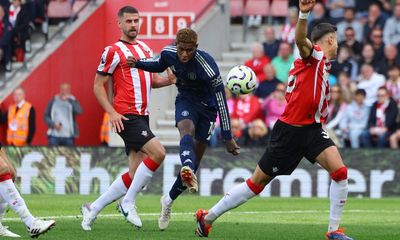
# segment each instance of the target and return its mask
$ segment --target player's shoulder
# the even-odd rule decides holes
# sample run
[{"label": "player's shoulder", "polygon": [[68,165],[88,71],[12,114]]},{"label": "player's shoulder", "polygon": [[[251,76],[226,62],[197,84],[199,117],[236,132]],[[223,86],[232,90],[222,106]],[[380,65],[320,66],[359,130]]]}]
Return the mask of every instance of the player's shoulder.
[{"label": "player's shoulder", "polygon": [[144,50],[149,53],[152,53],[153,51],[150,46],[143,41],[139,40],[136,40],[136,41],[143,49]]},{"label": "player's shoulder", "polygon": [[169,45],[165,46],[161,51],[161,54],[165,54],[169,55],[173,54],[175,55],[177,51],[176,45]]},{"label": "player's shoulder", "polygon": [[211,63],[215,63],[215,61],[213,57],[207,52],[201,49],[197,49],[196,56],[196,57],[200,57],[207,61],[207,62]]},{"label": "player's shoulder", "polygon": [[324,53],[321,48],[321,47],[317,45],[313,45],[312,54],[311,52],[311,57],[312,57],[318,60],[322,60],[324,57]]}]

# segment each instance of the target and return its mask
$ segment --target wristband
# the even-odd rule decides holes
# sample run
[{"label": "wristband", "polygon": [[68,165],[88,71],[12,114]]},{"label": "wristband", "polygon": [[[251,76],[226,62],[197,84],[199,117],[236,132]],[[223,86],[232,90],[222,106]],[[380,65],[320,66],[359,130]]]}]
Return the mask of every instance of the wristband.
[{"label": "wristband", "polygon": [[299,19],[307,20],[310,13],[311,12],[307,12],[305,13],[301,11],[299,11]]}]

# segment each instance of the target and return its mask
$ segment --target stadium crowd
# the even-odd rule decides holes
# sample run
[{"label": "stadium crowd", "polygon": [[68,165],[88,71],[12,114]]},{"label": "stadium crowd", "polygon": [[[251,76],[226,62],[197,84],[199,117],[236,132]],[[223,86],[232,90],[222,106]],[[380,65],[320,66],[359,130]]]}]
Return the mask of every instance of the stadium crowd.
[{"label": "stadium crowd", "polygon": [[[392,1],[383,0],[375,1],[353,0],[328,0],[317,2],[310,16],[309,29],[322,22],[336,23],[339,47],[337,59],[332,64],[329,79],[331,99],[329,110],[329,117],[325,126],[330,136],[339,147],[349,147],[353,148],[366,147],[385,147],[398,148],[400,139],[400,118],[398,113],[400,105],[400,57],[398,53],[400,49],[400,0]],[[254,43],[251,48],[252,58],[243,64],[253,69],[257,76],[258,85],[253,94],[229,97],[229,104],[234,134],[241,146],[257,146],[264,144],[268,141],[269,131],[285,107],[284,92],[288,77],[288,73],[295,58],[300,57],[294,43],[294,34],[299,12],[297,1],[290,1],[290,7],[287,18],[281,29],[280,34],[276,34],[276,26],[264,26],[264,41],[260,43]],[[220,146],[218,128],[213,135],[212,146]]]},{"label": "stadium crowd", "polygon": [[33,32],[36,31],[41,32],[47,38],[48,28],[48,24],[57,24],[68,19],[72,16],[75,0],[0,0],[0,71],[12,71],[12,62],[24,62],[26,53],[31,51],[31,37]]}]

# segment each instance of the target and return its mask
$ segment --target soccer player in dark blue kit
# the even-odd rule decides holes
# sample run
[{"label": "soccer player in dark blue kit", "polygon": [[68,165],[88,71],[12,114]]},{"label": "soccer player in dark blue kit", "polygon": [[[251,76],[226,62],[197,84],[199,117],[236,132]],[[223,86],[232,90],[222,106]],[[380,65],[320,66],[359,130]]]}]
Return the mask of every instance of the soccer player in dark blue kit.
[{"label": "soccer player in dark blue kit", "polygon": [[232,137],[230,123],[229,112],[227,107],[223,81],[220,76],[219,70],[213,58],[206,52],[198,49],[197,36],[196,32],[188,28],[185,28],[178,31],[176,38],[176,45],[167,46],[162,50],[159,58],[137,59],[131,58],[130,66],[151,72],[162,72],[169,67],[176,76],[177,80],[176,85],[178,89],[178,93],[175,104],[176,106],[175,115],[176,125],[180,133],[180,155],[182,166],[180,173],[177,178],[169,193],[161,198],[161,202],[162,208],[159,220],[159,226],[160,230],[164,230],[168,227],[171,211],[173,201],[184,191],[188,188],[191,193],[198,192],[198,185],[195,173],[206,149],[215,125],[217,113],[219,113],[223,139],[225,140],[227,151],[234,155],[239,154],[239,147]]}]

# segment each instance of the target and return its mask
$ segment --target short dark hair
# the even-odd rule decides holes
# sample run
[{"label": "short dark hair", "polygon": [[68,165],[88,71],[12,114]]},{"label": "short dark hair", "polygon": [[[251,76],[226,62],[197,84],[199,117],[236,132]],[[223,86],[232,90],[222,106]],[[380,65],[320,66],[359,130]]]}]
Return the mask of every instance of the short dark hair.
[{"label": "short dark hair", "polygon": [[135,7],[129,6],[125,6],[121,8],[120,8],[118,12],[118,18],[122,18],[125,12],[126,13],[139,13],[139,12]]},{"label": "short dark hair", "polygon": [[365,98],[366,94],[366,91],[363,89],[357,89],[355,93],[355,95],[363,95]]},{"label": "short dark hair", "polygon": [[197,44],[198,37],[196,32],[193,30],[189,28],[183,28],[178,31],[176,35],[176,43],[190,43]]},{"label": "short dark hair", "polygon": [[319,24],[315,26],[312,30],[311,34],[311,38],[312,42],[316,42],[329,33],[334,33],[337,31],[337,27],[329,23],[319,23]]}]

